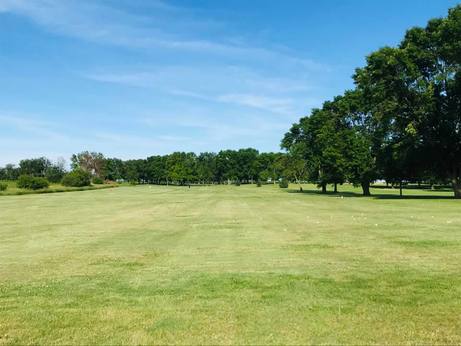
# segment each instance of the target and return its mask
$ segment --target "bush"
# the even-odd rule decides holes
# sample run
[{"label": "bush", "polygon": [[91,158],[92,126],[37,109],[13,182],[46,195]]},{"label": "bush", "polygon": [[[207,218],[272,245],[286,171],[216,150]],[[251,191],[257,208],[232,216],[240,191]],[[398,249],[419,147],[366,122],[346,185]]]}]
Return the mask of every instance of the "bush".
[{"label": "bush", "polygon": [[8,184],[4,183],[1,183],[0,181],[0,191],[6,191],[8,187]]},{"label": "bush", "polygon": [[28,189],[31,185],[31,184],[33,177],[29,175],[23,175],[19,176],[16,184],[18,188],[23,188]]},{"label": "bush", "polygon": [[237,179],[235,182],[235,186],[240,186],[240,180]]},{"label": "bush", "polygon": [[70,187],[79,187],[90,186],[91,184],[91,177],[89,173],[80,169],[78,169],[66,174],[65,174],[62,180],[62,185]]},{"label": "bush", "polygon": [[60,183],[65,173],[64,169],[58,166],[50,166],[52,167],[48,167],[45,173],[45,176],[48,181],[52,183]]},{"label": "bush", "polygon": [[288,188],[288,181],[289,180],[283,179],[279,181],[279,187],[282,188]]},{"label": "bush", "polygon": [[34,177],[32,180],[31,189],[34,190],[44,189],[49,187],[49,183],[47,179],[42,177]]},{"label": "bush", "polygon": [[21,175],[18,179],[17,183],[17,187],[20,188],[26,189],[37,190],[47,188],[49,187],[49,183],[47,179],[40,177],[35,177],[28,175]]},{"label": "bush", "polygon": [[99,177],[93,177],[92,182],[94,184],[104,184],[104,180]]},{"label": "bush", "polygon": [[261,187],[262,185],[261,181],[259,179],[256,184],[257,187]]}]

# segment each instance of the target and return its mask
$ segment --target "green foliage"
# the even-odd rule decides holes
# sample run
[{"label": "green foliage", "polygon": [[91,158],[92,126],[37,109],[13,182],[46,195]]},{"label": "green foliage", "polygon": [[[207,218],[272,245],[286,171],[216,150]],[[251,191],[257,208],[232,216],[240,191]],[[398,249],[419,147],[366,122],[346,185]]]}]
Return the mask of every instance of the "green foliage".
[{"label": "green foliage", "polygon": [[53,183],[59,183],[62,179],[65,173],[65,171],[64,167],[56,165],[51,165],[53,166],[48,167],[45,173],[45,178],[46,176],[47,180]]},{"label": "green foliage", "polygon": [[43,157],[39,157],[41,158],[29,159],[21,160],[19,166],[20,173],[23,175],[37,176],[41,177],[45,176],[45,174],[48,168],[52,165],[50,161],[47,158]]},{"label": "green foliage", "polygon": [[279,182],[279,187],[282,188],[288,188],[289,184],[288,180],[286,179],[281,179]]},{"label": "green foliage", "polygon": [[17,187],[20,188],[33,190],[44,189],[49,187],[49,183],[46,178],[40,177],[36,177],[29,175],[22,175],[18,178],[17,183]]},{"label": "green foliage", "polygon": [[168,176],[169,180],[177,184],[183,185],[189,182],[196,180],[196,171],[195,167],[196,163],[196,156],[194,153],[176,152],[167,156],[166,163],[168,172]]},{"label": "green foliage", "polygon": [[14,165],[12,164],[8,164],[4,167],[0,168],[0,180],[17,180],[20,174],[20,169]]},{"label": "green foliage", "polygon": [[6,191],[8,188],[8,184],[6,183],[0,182],[0,191]]},{"label": "green foliage", "polygon": [[31,186],[31,182],[33,177],[30,175],[22,175],[18,177],[16,184],[18,188],[28,188]]},{"label": "green foliage", "polygon": [[[314,109],[309,117],[301,118],[282,139],[282,146],[290,155],[297,156],[306,162],[309,180],[316,183],[325,190],[327,184],[340,184],[346,181],[362,186],[364,195],[369,194],[370,182],[380,177],[390,182],[417,181],[430,177],[440,181],[451,179],[455,196],[461,198],[461,48],[461,6],[457,6],[449,11],[448,17],[430,21],[426,27],[410,29],[398,47],[385,47],[368,56],[366,67],[357,70],[355,75],[356,89],[323,104],[322,109]],[[287,176],[294,178],[288,169]]]},{"label": "green foliage", "polygon": [[102,153],[85,151],[80,153],[72,155],[71,160],[71,165],[73,170],[79,169],[87,172],[94,176],[103,177],[105,173],[106,164],[106,160]]},{"label": "green foliage", "polygon": [[95,184],[104,184],[104,180],[102,178],[98,177],[93,177],[92,179],[92,183]]},{"label": "green foliage", "polygon": [[125,172],[124,162],[120,159],[114,158],[106,158],[105,163],[104,178],[111,181],[115,181],[123,179]]},{"label": "green foliage", "polygon": [[82,187],[91,185],[91,174],[81,169],[77,169],[64,175],[63,179],[62,180],[62,185],[70,187]]},{"label": "green foliage", "polygon": [[261,180],[258,180],[256,184],[257,187],[261,187],[262,185]]}]

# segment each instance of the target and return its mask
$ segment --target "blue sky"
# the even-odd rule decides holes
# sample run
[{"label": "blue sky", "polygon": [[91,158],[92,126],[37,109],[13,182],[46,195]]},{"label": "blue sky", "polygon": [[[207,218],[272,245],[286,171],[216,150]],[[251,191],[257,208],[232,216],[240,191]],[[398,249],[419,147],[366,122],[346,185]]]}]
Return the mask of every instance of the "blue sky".
[{"label": "blue sky", "polygon": [[229,148],[253,147],[262,151],[278,151],[281,138],[291,124],[326,100],[353,86],[351,78],[355,68],[363,65],[365,56],[380,47],[397,44],[408,27],[425,24],[429,18],[446,15],[448,8],[457,5],[455,0],[327,0],[323,1],[303,0],[100,0],[0,0],[0,165],[29,157],[69,158],[72,153],[84,150],[102,151],[105,155],[126,158],[138,158],[177,151],[216,151]]}]

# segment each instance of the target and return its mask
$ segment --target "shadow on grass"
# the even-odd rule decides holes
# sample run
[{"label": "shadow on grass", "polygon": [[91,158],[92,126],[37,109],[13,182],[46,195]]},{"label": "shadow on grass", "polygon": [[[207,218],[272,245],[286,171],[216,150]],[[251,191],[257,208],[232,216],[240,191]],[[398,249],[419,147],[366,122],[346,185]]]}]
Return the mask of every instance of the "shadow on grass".
[{"label": "shadow on grass", "polygon": [[[408,199],[425,200],[429,200],[454,199],[454,196],[440,195],[417,195],[405,194],[410,192],[410,191],[403,189],[403,196],[398,195],[398,189],[395,194],[372,193],[371,196],[363,196],[363,194],[357,192],[345,191],[339,191],[336,193],[329,191],[327,193],[323,193],[319,190],[307,189],[303,189],[302,192],[297,189],[287,189],[286,192],[289,193],[297,193],[315,195],[330,197],[336,197],[334,198],[343,197],[348,198],[352,197],[365,198],[367,197],[377,199]],[[433,192],[446,192],[444,191],[436,190],[438,191]]]},{"label": "shadow on grass", "polygon": [[[419,190],[423,191],[440,192],[452,192],[452,188],[450,186],[446,186],[438,185],[433,187],[429,185],[404,185],[404,191],[407,190]],[[373,189],[390,190],[394,191],[399,189],[398,186],[393,187],[384,185],[373,185],[372,187]]]}]

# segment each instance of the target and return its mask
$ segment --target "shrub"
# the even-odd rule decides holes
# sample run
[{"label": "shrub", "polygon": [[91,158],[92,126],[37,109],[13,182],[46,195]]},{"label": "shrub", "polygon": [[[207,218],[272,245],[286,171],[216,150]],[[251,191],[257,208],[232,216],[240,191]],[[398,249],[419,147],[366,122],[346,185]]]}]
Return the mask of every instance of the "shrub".
[{"label": "shrub", "polygon": [[8,184],[0,182],[0,191],[6,191],[8,187]]},{"label": "shrub", "polygon": [[279,181],[279,187],[282,188],[288,188],[288,181],[289,180],[283,179]]},{"label": "shrub", "polygon": [[257,187],[261,187],[262,185],[261,181],[259,179],[256,184]]},{"label": "shrub", "polygon": [[94,184],[104,184],[104,180],[99,177],[93,177],[92,182]]},{"label": "shrub", "polygon": [[45,176],[48,181],[52,183],[60,183],[65,173],[64,169],[58,166],[51,166],[49,167],[48,167],[45,173]]},{"label": "shrub", "polygon": [[42,177],[33,177],[30,189],[35,190],[44,189],[49,187],[49,183],[47,179]]},{"label": "shrub", "polygon": [[235,186],[240,186],[240,181],[238,178],[235,182]]},{"label": "shrub", "polygon": [[30,188],[33,177],[29,175],[20,175],[18,178],[17,182],[16,184],[18,188],[23,188],[27,189]]},{"label": "shrub", "polygon": [[18,179],[17,183],[17,187],[20,188],[26,189],[37,190],[47,188],[49,187],[49,183],[47,179],[40,177],[35,177],[28,175],[21,175]]},{"label": "shrub", "polygon": [[78,169],[64,175],[63,179],[62,180],[62,185],[70,187],[82,187],[91,185],[91,177],[89,173],[80,169]]}]

